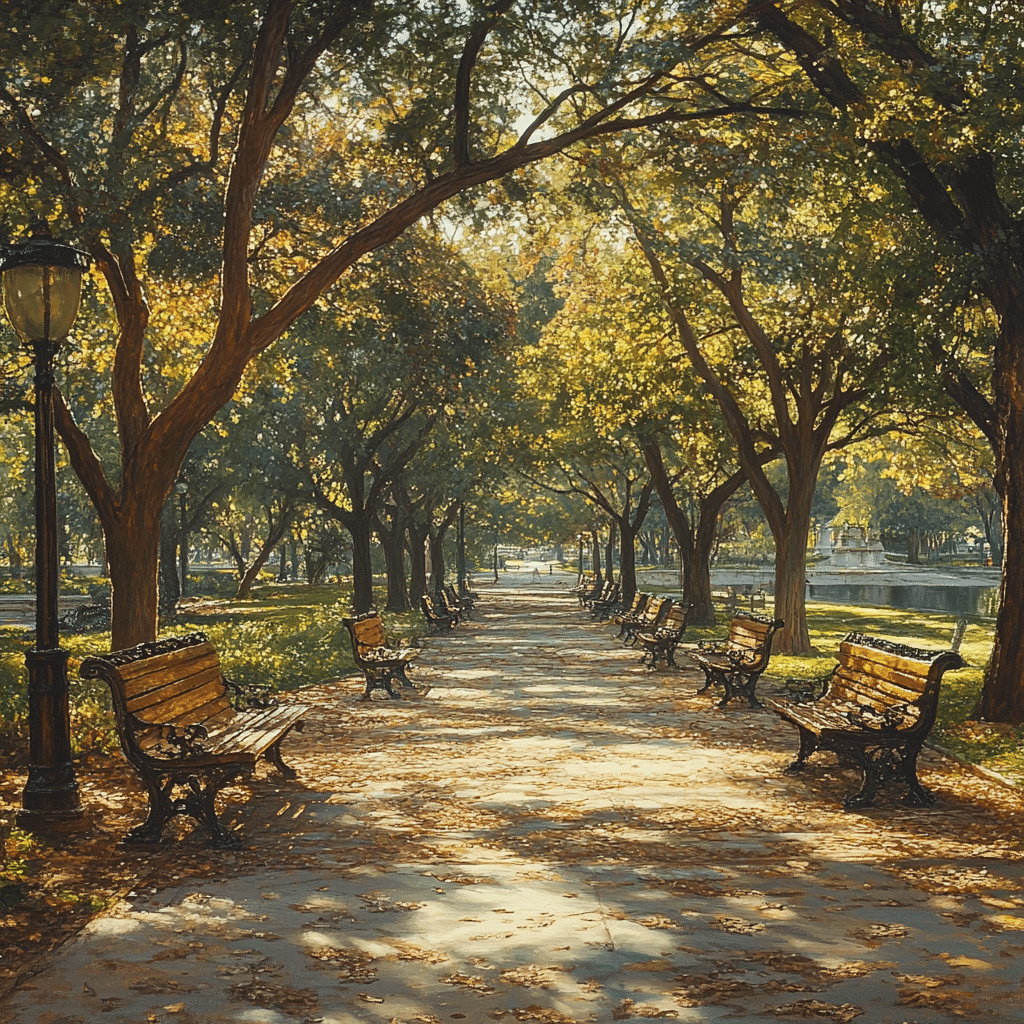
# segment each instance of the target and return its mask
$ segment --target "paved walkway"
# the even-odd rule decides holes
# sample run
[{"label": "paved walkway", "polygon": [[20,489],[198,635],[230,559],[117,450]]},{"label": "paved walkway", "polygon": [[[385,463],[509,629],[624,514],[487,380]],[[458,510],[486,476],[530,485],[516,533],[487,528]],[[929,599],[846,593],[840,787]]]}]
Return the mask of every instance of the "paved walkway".
[{"label": "paved walkway", "polygon": [[866,813],[843,814],[837,801],[857,780],[825,762],[793,780],[779,774],[795,751],[795,735],[770,715],[736,705],[724,712],[700,696],[692,672],[649,672],[560,592],[487,588],[475,621],[430,641],[414,673],[430,690],[405,702],[361,702],[354,679],[315,690],[321,710],[287,750],[300,782],[262,773],[249,788],[228,792],[229,811],[249,837],[245,852],[210,855],[212,877],[176,875],[132,893],[55,956],[52,965],[0,1006],[0,1019],[11,1024],[283,1022],[434,1024],[451,1021],[605,1022],[646,1018],[710,1021],[932,1022],[1024,1019],[1024,904],[1020,798],[929,753],[922,778],[941,795],[935,809],[910,811],[887,798]]}]

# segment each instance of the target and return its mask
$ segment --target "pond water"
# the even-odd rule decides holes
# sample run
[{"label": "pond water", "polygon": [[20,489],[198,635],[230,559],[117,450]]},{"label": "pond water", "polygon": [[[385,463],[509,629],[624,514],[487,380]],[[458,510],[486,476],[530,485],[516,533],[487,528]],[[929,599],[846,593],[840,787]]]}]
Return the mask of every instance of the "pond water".
[{"label": "pond water", "polygon": [[830,603],[893,607],[900,609],[947,612],[956,615],[975,615],[994,618],[998,607],[998,588],[974,586],[844,584],[822,585],[808,584],[806,598]]}]

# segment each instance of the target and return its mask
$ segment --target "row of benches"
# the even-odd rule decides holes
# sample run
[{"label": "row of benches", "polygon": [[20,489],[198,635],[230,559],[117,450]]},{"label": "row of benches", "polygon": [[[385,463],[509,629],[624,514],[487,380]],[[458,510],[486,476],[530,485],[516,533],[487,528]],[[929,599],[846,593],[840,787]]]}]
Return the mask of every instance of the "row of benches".
[{"label": "row of benches", "polygon": [[475,604],[474,595],[468,593],[460,597],[453,586],[445,585],[434,595],[424,594],[420,600],[420,606],[428,626],[429,631],[433,632],[449,630],[470,617]]},{"label": "row of benches", "polygon": [[724,708],[733,697],[744,697],[753,708],[762,706],[756,695],[756,683],[768,665],[774,633],[783,625],[782,621],[755,613],[742,613],[732,617],[727,637],[688,644],[682,642],[691,608],[667,598],[638,592],[630,609],[613,619],[620,627],[618,638],[633,646],[641,646],[646,650],[642,662],[655,669],[662,659],[668,667],[676,667],[675,654],[679,648],[705,673],[705,684],[699,692],[705,693],[713,686],[721,686],[724,692],[721,703]]}]

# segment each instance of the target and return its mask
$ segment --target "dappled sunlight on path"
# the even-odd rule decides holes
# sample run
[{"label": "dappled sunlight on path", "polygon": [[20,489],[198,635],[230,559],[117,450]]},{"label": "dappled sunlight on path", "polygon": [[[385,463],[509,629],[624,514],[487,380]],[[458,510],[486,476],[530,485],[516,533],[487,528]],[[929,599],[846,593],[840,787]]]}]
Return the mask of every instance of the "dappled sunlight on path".
[{"label": "dappled sunlight on path", "polygon": [[769,714],[734,705],[725,711],[697,693],[695,672],[650,671],[555,587],[545,596],[499,586],[484,592],[474,620],[429,641],[411,674],[422,687],[405,701],[361,701],[355,678],[301,693],[318,705],[303,734],[285,742],[298,781],[263,773],[250,787],[229,791],[226,817],[244,828],[248,848],[238,853],[209,853],[210,876],[185,872],[132,894],[56,955],[50,969],[13,995],[2,1019],[18,1024],[68,1024],[79,1021],[360,1021],[435,1024],[449,1020],[591,1022],[647,1018],[904,1022],[1021,1018],[1024,939],[1020,797],[929,753],[923,758],[921,779],[940,795],[934,808],[911,811],[886,796],[865,813],[843,813],[839,803],[856,781],[825,758],[795,779],[780,775],[795,753],[796,734]]}]

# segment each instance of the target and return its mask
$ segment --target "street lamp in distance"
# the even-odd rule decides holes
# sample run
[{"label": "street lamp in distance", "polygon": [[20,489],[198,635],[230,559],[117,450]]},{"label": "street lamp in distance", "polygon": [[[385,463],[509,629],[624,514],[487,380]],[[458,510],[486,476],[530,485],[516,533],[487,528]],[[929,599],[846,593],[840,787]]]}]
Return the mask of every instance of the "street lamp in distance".
[{"label": "street lamp in distance", "polygon": [[32,350],[34,365],[35,479],[35,555],[36,631],[35,646],[25,654],[28,673],[30,768],[16,822],[29,831],[63,831],[80,827],[85,821],[71,756],[67,652],[59,647],[58,600],[59,573],[53,413],[54,363],[60,344],[72,328],[79,309],[83,273],[90,261],[87,254],[52,237],[45,222],[36,223],[25,241],[0,248],[0,272],[6,314],[20,339]]}]

